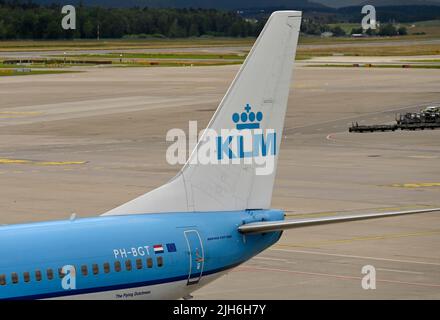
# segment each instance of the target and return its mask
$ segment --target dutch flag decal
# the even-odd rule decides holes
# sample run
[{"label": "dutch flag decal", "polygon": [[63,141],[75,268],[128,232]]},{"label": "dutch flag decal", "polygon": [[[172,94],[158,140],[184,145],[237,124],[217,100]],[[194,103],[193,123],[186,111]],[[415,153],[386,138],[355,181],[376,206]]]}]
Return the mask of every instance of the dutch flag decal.
[{"label": "dutch flag decal", "polygon": [[155,254],[157,254],[164,253],[164,249],[162,245],[160,244],[158,245],[154,245],[153,247]]}]

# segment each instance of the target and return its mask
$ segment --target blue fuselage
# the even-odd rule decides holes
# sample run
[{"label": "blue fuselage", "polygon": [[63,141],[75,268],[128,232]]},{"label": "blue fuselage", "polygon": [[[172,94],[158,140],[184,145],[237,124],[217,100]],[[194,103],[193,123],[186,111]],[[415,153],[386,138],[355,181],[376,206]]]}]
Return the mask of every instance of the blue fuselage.
[{"label": "blue fuselage", "polygon": [[[239,265],[275,243],[281,237],[281,232],[243,236],[236,229],[244,223],[263,221],[275,221],[284,219],[284,212],[276,210],[257,210],[255,211],[195,213],[170,213],[99,217],[62,221],[6,226],[0,228],[0,299],[29,298],[33,299],[84,296],[121,299],[139,296],[138,298],[177,298],[194,290],[207,283],[206,279]],[[170,286],[170,293],[166,289],[167,285],[180,283],[180,288]]]}]

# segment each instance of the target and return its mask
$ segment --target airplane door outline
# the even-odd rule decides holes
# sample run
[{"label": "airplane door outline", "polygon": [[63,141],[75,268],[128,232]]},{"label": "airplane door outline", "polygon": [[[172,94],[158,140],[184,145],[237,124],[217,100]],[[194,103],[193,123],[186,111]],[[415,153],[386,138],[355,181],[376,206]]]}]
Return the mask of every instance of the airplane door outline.
[{"label": "airplane door outline", "polygon": [[188,246],[189,260],[189,273],[188,278],[187,285],[197,284],[200,280],[202,276],[204,265],[204,250],[202,241],[199,233],[195,230],[187,230],[183,232]]}]

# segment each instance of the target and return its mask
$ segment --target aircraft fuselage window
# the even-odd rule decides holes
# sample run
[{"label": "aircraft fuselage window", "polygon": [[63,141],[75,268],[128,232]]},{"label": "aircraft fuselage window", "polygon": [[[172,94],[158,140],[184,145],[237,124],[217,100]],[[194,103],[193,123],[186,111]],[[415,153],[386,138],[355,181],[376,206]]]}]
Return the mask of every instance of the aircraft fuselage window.
[{"label": "aircraft fuselage window", "polygon": [[157,263],[158,267],[162,267],[163,265],[163,257],[157,257]]},{"label": "aircraft fuselage window", "polygon": [[110,271],[110,264],[108,263],[104,263],[104,273],[109,273]]},{"label": "aircraft fuselage window", "polygon": [[36,270],[35,273],[35,277],[37,281],[41,281],[42,279],[42,274],[40,270]]},{"label": "aircraft fuselage window", "polygon": [[0,275],[0,285],[6,285],[6,276],[4,275]]},{"label": "aircraft fuselage window", "polygon": [[99,273],[99,269],[98,264],[93,264],[92,266],[93,274],[96,275]]},{"label": "aircraft fuselage window", "polygon": [[143,265],[142,267],[142,259],[137,259],[136,262],[136,267],[138,270],[142,269]]},{"label": "aircraft fuselage window", "polygon": [[121,263],[119,261],[115,261],[114,266],[114,268],[116,272],[120,272],[121,270]]},{"label": "aircraft fuselage window", "polygon": [[17,284],[18,282],[18,277],[17,273],[13,272],[11,276],[12,282],[13,284]]},{"label": "aircraft fuselage window", "polygon": [[132,267],[131,260],[126,260],[125,262],[125,266],[127,271],[131,271]]},{"label": "aircraft fuselage window", "polygon": [[87,276],[88,274],[88,269],[86,265],[82,265],[81,268],[81,272],[83,276]]},{"label": "aircraft fuselage window", "polygon": [[30,280],[30,276],[29,272],[24,272],[23,274],[24,282],[28,283]]},{"label": "aircraft fuselage window", "polygon": [[148,268],[152,268],[153,266],[153,259],[151,258],[147,258],[147,266]]},{"label": "aircraft fuselage window", "polygon": [[59,268],[58,270],[59,278],[61,279],[65,276],[63,272],[62,273],[62,268]]},{"label": "aircraft fuselage window", "polygon": [[53,270],[51,269],[47,269],[47,276],[48,280],[52,280],[54,275],[53,274]]}]

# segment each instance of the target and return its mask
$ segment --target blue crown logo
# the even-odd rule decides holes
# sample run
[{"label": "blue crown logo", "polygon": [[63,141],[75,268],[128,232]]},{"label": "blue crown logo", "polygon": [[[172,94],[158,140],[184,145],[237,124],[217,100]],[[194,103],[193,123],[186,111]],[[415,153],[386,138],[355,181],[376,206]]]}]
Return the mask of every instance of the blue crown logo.
[{"label": "blue crown logo", "polygon": [[263,113],[261,112],[251,112],[251,108],[250,104],[246,104],[246,107],[244,107],[245,112],[240,113],[235,113],[232,115],[232,119],[235,124],[236,124],[236,129],[238,130],[249,129],[259,129],[260,127],[260,122],[262,121],[263,117]]}]

